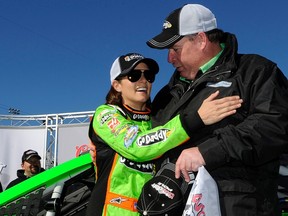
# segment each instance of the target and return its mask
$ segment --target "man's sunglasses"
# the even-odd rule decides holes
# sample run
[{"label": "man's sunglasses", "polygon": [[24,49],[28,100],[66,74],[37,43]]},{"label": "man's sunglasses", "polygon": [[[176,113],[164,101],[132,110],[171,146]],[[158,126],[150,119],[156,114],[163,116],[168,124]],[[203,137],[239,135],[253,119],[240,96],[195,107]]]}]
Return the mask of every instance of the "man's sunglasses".
[{"label": "man's sunglasses", "polygon": [[127,76],[128,80],[132,82],[137,82],[141,77],[143,72],[145,78],[148,82],[153,83],[155,79],[156,74],[153,71],[149,70],[139,70],[135,69],[131,71],[127,74]]}]

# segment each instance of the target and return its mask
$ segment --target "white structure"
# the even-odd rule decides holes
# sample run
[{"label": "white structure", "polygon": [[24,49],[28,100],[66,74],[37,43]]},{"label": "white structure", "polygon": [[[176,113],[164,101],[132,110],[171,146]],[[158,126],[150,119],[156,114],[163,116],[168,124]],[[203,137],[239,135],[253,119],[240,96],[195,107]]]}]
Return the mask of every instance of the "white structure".
[{"label": "white structure", "polygon": [[88,135],[89,123],[95,111],[87,111],[85,112],[65,113],[41,115],[0,115],[0,150],[1,180],[4,187],[9,182],[16,177],[16,170],[20,168],[22,154],[26,150],[31,148],[37,151],[42,158],[41,163],[43,168],[48,169],[79,155],[83,152],[88,150],[88,145],[90,141]]}]

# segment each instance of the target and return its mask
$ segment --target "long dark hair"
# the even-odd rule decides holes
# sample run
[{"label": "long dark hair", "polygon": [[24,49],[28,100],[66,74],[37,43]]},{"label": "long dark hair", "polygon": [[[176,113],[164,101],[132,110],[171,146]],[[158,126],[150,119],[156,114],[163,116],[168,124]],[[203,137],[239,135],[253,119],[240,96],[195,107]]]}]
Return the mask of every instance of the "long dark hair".
[{"label": "long dark hair", "polygon": [[116,91],[112,85],[109,91],[106,96],[106,104],[109,104],[121,106],[123,103],[123,101],[121,93]]}]

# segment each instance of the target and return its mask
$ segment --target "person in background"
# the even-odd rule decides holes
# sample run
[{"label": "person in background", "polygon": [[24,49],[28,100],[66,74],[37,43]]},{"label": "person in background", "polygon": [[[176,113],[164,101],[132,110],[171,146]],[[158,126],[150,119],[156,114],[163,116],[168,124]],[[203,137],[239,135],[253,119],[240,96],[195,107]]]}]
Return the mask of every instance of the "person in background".
[{"label": "person in background", "polygon": [[17,178],[12,181],[7,185],[6,190],[11,187],[22,182],[31,177],[32,177],[37,174],[44,171],[44,168],[41,167],[41,161],[40,163],[41,158],[37,152],[33,150],[29,149],[23,153],[21,167],[23,168],[18,170],[17,171]]},{"label": "person in background", "polygon": [[90,124],[89,135],[92,144],[90,153],[93,161],[96,166],[96,183],[91,195],[86,213],[87,216],[96,215],[139,215],[136,208],[137,201],[143,186],[147,181],[151,179],[154,173],[154,168],[153,160],[159,157],[166,151],[182,144],[190,138],[181,124],[186,121],[195,126],[209,124],[219,121],[227,116],[235,113],[237,108],[241,106],[242,100],[237,96],[233,96],[216,100],[218,92],[211,94],[199,109],[199,112],[204,114],[197,119],[183,118],[178,115],[162,126],[151,129],[150,108],[150,94],[155,77],[159,70],[157,62],[138,53],[128,53],[117,58],[113,63],[110,72],[111,87],[106,97],[106,103],[97,108]]},{"label": "person in background", "polygon": [[162,157],[177,161],[175,173],[177,179],[182,173],[189,182],[188,171],[197,172],[198,168],[204,165],[211,175],[217,182],[219,189],[222,215],[234,216],[255,215],[280,215],[277,194],[277,182],[279,170],[279,156],[288,150],[288,84],[287,79],[275,63],[262,56],[254,54],[239,54],[236,35],[221,30],[217,26],[216,18],[210,10],[202,5],[196,4],[186,4],[170,13],[165,20],[161,33],[146,42],[151,48],[168,50],[168,61],[176,69],[168,84],[161,89],[155,97],[152,104],[152,111],[153,127],[164,124],[180,113],[184,113],[188,115],[199,108],[203,100],[216,90],[220,91],[219,96],[239,95],[244,101],[238,112],[212,125],[202,127],[195,130],[191,124],[182,124],[191,138],[187,143],[168,152]]}]

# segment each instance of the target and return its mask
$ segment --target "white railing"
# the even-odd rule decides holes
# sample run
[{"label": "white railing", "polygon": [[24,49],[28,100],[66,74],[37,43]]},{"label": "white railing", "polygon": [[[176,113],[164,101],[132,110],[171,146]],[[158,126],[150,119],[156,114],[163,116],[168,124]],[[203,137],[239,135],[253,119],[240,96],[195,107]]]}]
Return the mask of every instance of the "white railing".
[{"label": "white railing", "polygon": [[83,112],[63,113],[55,114],[33,115],[0,115],[0,127],[10,128],[9,127],[13,128],[18,127],[45,127],[46,132],[45,141],[45,147],[46,151],[45,158],[43,161],[45,163],[43,164],[45,168],[49,168],[56,165],[55,159],[57,158],[56,153],[57,155],[58,139],[57,141],[58,135],[58,125],[76,124],[80,124],[89,122],[95,111],[85,111]]}]

